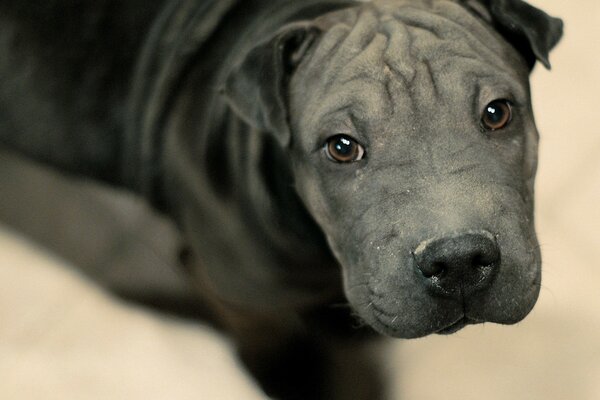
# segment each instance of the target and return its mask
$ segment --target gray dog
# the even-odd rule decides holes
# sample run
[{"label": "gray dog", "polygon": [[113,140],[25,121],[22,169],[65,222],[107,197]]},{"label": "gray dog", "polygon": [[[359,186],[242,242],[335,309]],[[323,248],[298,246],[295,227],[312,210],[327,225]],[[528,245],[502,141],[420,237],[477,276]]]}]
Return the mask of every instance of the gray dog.
[{"label": "gray dog", "polygon": [[0,5],[0,140],[5,146],[68,171],[135,190],[176,221],[190,246],[184,258],[185,269],[216,324],[234,339],[242,359],[269,395],[282,399],[382,399],[385,394],[370,347],[376,332],[402,338],[452,333],[469,324],[488,322],[511,324],[522,320],[535,304],[540,285],[540,256],[533,226],[533,190],[538,138],[529,97],[528,76],[537,59],[549,68],[548,54],[562,35],[562,22],[519,0],[395,0],[368,2],[337,0],[94,0],[1,0]]}]

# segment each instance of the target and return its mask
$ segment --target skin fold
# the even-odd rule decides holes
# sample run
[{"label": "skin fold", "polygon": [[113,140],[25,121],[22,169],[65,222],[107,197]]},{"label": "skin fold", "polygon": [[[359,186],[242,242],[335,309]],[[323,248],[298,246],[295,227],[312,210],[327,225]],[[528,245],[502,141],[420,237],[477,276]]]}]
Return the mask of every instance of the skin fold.
[{"label": "skin fold", "polygon": [[[533,226],[533,180],[538,134],[534,124],[529,98],[528,69],[517,53],[482,22],[453,2],[437,2],[433,12],[414,1],[403,6],[385,4],[380,8],[369,6],[328,16],[329,29],[299,67],[290,85],[293,133],[294,169],[299,194],[326,234],[328,242],[343,267],[345,291],[360,316],[384,334],[408,338],[434,333],[465,317],[474,322],[514,323],[522,319],[532,308],[540,288],[540,256]],[[411,252],[425,239],[474,230],[488,230],[498,239],[503,261],[491,288],[457,300],[429,295],[414,267]],[[367,158],[350,164],[334,164],[325,157],[321,145],[331,133],[346,133],[365,145]],[[490,133],[481,128],[481,116],[485,105],[496,99],[510,99],[513,115],[509,127]]]},{"label": "skin fold", "polygon": [[0,146],[74,174],[134,191],[175,222],[183,237],[180,271],[195,290],[192,308],[204,309],[208,320],[230,337],[242,361],[270,397],[285,400],[374,400],[386,398],[377,337],[416,338],[436,333],[450,334],[470,324],[488,322],[512,324],[522,320],[534,306],[540,289],[541,260],[532,217],[538,137],[531,106],[528,76],[537,61],[549,68],[548,54],[561,38],[562,22],[519,0],[376,0],[371,2],[339,0],[154,0],[68,2],[64,0],[0,1]]}]

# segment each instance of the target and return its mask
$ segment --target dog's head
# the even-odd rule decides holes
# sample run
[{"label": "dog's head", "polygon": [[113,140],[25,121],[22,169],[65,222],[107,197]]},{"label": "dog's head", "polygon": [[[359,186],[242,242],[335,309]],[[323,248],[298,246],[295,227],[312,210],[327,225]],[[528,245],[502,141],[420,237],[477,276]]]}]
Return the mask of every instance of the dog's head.
[{"label": "dog's head", "polygon": [[361,4],[305,22],[290,24],[267,42],[255,47],[230,77],[227,86],[233,106],[248,121],[261,130],[274,134],[289,154],[297,192],[324,233],[343,270],[346,295],[359,316],[381,333],[404,338],[456,331],[467,324],[487,321],[508,324],[524,319],[536,301],[540,285],[540,256],[533,224],[533,185],[536,168],[538,138],[529,97],[528,75],[536,59],[548,67],[548,53],[561,37],[562,22],[519,0],[395,0]]}]

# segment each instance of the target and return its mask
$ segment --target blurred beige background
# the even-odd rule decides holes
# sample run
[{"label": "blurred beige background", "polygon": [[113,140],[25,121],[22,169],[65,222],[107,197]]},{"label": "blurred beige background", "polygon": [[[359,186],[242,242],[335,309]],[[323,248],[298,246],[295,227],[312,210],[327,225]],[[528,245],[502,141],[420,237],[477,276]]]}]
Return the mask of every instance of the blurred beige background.
[{"label": "blurred beige background", "polygon": [[[177,275],[166,272],[174,257],[176,236],[168,222],[149,216],[148,210],[131,196],[62,177],[0,152],[0,303],[0,399],[263,399],[250,378],[238,368],[229,343],[202,325],[174,319],[119,300],[93,282],[89,276],[111,285],[125,273],[131,276],[132,286],[116,289],[134,296],[149,287],[164,298],[188,290]],[[505,327],[489,324],[467,328],[449,337],[432,337],[411,341],[393,341],[386,367],[395,388],[394,399],[423,400],[433,399],[600,400],[600,131],[598,127],[600,82],[600,2],[596,0],[534,0],[534,4],[566,20],[565,38],[551,57],[553,69],[550,73],[537,66],[532,81],[536,117],[542,137],[537,192],[537,226],[544,259],[543,285],[538,305],[526,320],[515,326]],[[159,281],[146,281],[135,269],[124,272],[122,266],[135,264],[154,269]],[[83,266],[86,276],[70,265]]]}]

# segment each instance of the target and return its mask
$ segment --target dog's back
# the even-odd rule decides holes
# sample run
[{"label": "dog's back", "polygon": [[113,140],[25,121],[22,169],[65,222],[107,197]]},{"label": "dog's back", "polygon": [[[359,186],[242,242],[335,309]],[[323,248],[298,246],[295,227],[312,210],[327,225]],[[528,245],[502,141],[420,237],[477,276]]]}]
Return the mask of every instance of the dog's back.
[{"label": "dog's back", "polygon": [[7,1],[0,2],[0,114],[0,143],[43,161],[50,161],[64,170],[91,175],[116,184],[119,153],[127,95],[135,63],[142,43],[156,14],[162,5],[163,0],[144,1],[140,0],[124,1],[110,0],[88,1],[41,0],[25,1]]}]

